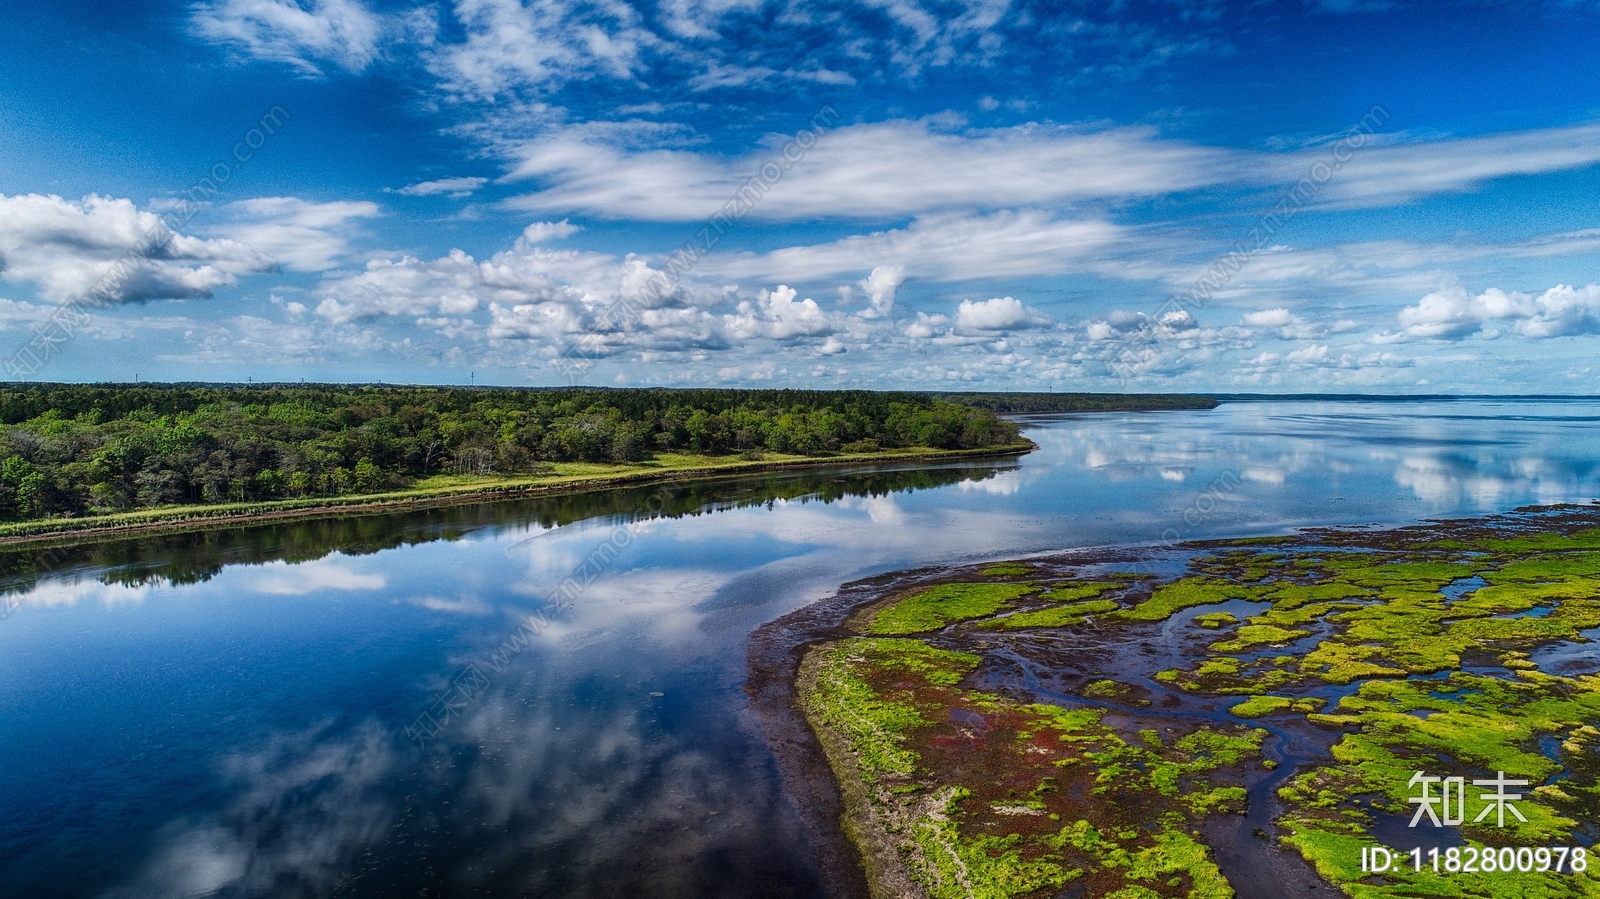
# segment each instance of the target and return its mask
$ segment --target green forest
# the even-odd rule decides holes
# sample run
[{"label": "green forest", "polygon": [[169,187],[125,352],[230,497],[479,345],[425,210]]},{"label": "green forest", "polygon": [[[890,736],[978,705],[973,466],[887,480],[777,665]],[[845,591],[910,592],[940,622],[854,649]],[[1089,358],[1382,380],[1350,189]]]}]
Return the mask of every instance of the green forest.
[{"label": "green forest", "polygon": [[761,459],[763,453],[809,456],[886,451],[904,448],[971,449],[1016,444],[1019,429],[987,408],[926,394],[795,390],[540,389],[299,385],[30,385],[0,389],[0,426],[5,429],[0,461],[0,520],[13,521],[109,513],[182,504],[204,504],[360,494],[400,489],[433,475],[527,475],[556,462],[636,463],[664,452]]}]

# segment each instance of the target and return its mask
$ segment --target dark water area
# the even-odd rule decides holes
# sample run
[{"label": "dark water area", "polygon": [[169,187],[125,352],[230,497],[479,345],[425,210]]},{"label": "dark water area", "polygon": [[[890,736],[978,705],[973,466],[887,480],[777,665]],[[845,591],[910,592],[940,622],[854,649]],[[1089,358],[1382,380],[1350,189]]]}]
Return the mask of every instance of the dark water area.
[{"label": "dark water area", "polygon": [[[773,473],[649,489],[92,543],[63,554],[0,552],[0,588],[11,611],[0,628],[0,895],[36,897],[371,896],[827,896],[813,832],[795,807],[744,692],[747,641],[754,628],[834,593],[839,584],[898,570],[1096,547],[1275,533],[1302,526],[1392,524],[1600,497],[1600,404],[1476,401],[1444,404],[1246,403],[1200,412],[1026,418],[1039,452],[989,463],[906,465]],[[519,643],[513,635],[570,577],[584,582],[549,626]],[[1593,642],[1547,650],[1571,667],[1599,658]],[[416,729],[449,696],[447,721]]]},{"label": "dark water area", "polygon": [[1600,627],[1578,632],[1583,641],[1560,641],[1544,646],[1530,654],[1530,660],[1542,671],[1562,676],[1575,677],[1600,673]]}]

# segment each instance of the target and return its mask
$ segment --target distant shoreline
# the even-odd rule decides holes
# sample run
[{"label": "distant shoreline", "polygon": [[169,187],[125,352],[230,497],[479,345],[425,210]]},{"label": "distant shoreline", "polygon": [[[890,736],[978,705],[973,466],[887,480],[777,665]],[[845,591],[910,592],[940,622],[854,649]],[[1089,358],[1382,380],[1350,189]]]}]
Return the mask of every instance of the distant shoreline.
[{"label": "distant shoreline", "polygon": [[1270,402],[1348,402],[1405,403],[1510,401],[1527,402],[1600,402],[1600,395],[1562,394],[1359,394],[1309,393],[1301,394],[1213,393],[1204,395],[1221,403]]},{"label": "distant shoreline", "polygon": [[1025,455],[1039,447],[1027,439],[1011,445],[963,450],[926,449],[773,460],[742,460],[735,457],[714,463],[670,468],[619,466],[616,473],[499,478],[482,484],[416,489],[384,493],[245,503],[182,506],[100,516],[29,521],[0,525],[0,549],[60,546],[127,536],[167,534],[276,521],[376,514],[548,496],[568,495],[619,488],[710,479],[733,474],[913,461],[997,458]]}]

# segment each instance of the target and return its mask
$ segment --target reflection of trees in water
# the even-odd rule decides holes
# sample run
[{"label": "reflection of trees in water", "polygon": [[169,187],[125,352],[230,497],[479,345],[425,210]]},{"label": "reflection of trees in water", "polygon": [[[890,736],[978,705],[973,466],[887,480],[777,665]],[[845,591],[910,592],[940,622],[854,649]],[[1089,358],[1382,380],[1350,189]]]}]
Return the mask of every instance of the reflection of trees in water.
[{"label": "reflection of trees in water", "polygon": [[208,580],[229,565],[311,561],[335,552],[358,556],[401,546],[456,539],[481,531],[536,524],[549,528],[597,518],[629,518],[659,503],[658,517],[678,517],[768,504],[777,500],[833,502],[847,496],[879,496],[985,479],[1016,467],[1014,463],[866,470],[835,469],[785,472],[668,484],[664,502],[656,498],[660,485],[420,510],[217,527],[205,531],[92,542],[70,547],[0,551],[0,592],[25,592],[51,573],[91,572],[104,583],[134,586],[155,583],[188,584]]}]

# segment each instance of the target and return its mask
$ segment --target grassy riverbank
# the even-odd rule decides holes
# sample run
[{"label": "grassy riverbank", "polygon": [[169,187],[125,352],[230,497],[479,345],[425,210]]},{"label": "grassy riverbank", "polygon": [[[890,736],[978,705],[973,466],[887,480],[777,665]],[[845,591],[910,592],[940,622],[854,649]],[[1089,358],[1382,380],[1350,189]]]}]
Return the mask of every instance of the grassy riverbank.
[{"label": "grassy riverbank", "polygon": [[260,521],[376,513],[535,496],[579,493],[611,488],[693,480],[760,471],[947,459],[969,459],[1024,454],[1036,446],[1025,440],[1003,446],[951,451],[918,446],[887,452],[843,453],[827,457],[767,453],[758,459],[685,453],[663,453],[650,460],[630,463],[551,462],[546,473],[530,475],[435,475],[403,489],[367,494],[254,502],[178,505],[129,512],[0,524],[0,547],[59,544],[97,537],[137,533],[171,533]]}]

